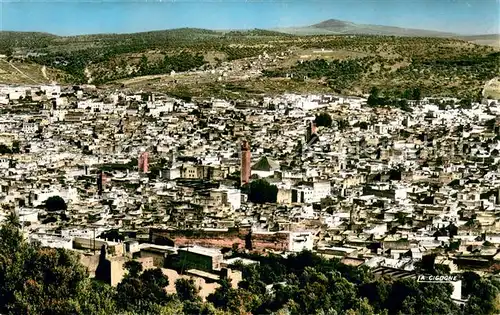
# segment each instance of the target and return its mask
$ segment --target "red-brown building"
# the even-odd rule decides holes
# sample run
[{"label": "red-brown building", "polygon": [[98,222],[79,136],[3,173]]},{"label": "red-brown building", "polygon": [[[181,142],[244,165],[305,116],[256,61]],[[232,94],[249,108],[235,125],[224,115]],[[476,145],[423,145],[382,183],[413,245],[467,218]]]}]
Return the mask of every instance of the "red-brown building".
[{"label": "red-brown building", "polygon": [[241,177],[241,185],[243,185],[249,183],[251,174],[251,156],[250,147],[249,143],[246,140],[242,142],[241,147],[241,169],[240,173]]},{"label": "red-brown building", "polygon": [[142,171],[143,173],[147,173],[148,171],[149,161],[148,163],[149,156],[148,152],[144,152],[139,156],[138,163],[138,168],[139,172]]}]

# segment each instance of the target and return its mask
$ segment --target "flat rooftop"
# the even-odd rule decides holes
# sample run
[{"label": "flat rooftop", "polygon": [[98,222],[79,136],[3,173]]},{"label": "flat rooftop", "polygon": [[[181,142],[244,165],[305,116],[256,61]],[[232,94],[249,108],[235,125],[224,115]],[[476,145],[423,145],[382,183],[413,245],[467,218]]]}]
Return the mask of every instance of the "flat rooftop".
[{"label": "flat rooftop", "polygon": [[201,255],[214,257],[217,256],[222,255],[219,249],[207,248],[199,246],[188,246],[190,247],[186,247],[178,248],[178,252],[190,252],[195,253]]},{"label": "flat rooftop", "polygon": [[190,269],[186,271],[186,273],[191,275],[198,276],[204,278],[210,279],[214,281],[217,281],[221,278],[219,276],[214,274],[199,270],[195,269]]}]

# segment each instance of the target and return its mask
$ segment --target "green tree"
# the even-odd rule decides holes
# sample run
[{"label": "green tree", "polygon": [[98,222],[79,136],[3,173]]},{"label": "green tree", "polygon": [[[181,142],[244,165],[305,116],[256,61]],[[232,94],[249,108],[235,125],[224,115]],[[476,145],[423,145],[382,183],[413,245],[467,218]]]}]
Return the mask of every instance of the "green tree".
[{"label": "green tree", "polygon": [[18,141],[14,141],[12,145],[12,153],[16,154],[20,153],[20,142]]},{"label": "green tree", "polygon": [[47,210],[48,211],[54,211],[67,210],[67,206],[65,201],[64,200],[64,199],[59,196],[50,196],[45,202],[45,207]]},{"label": "green tree", "polygon": [[0,144],[0,154],[11,154],[12,152],[12,151],[9,147],[4,144]]},{"label": "green tree", "polygon": [[175,285],[177,294],[179,297],[181,301],[195,301],[199,299],[198,293],[198,289],[195,284],[194,280],[192,279],[191,279],[180,278],[176,280]]},{"label": "green tree", "polygon": [[262,179],[258,179],[251,182],[249,186],[249,200],[254,203],[261,203],[259,204],[268,203],[276,203],[277,199],[278,188],[274,185],[272,185],[266,181]]},{"label": "green tree", "polygon": [[141,72],[147,73],[146,72],[147,70],[149,65],[147,56],[143,54],[141,57],[139,65]]},{"label": "green tree", "polygon": [[128,272],[128,276],[134,278],[138,277],[143,270],[143,267],[141,263],[135,260],[129,260],[131,261],[127,261],[124,265],[124,267]]},{"label": "green tree", "polygon": [[166,305],[173,300],[169,297],[164,289],[169,283],[168,278],[159,268],[146,270],[138,276],[133,276],[133,274],[124,278],[121,283],[118,283],[116,299],[117,305],[121,310],[140,313],[155,313],[158,307]]},{"label": "green tree", "polygon": [[97,284],[90,280],[85,269],[71,252],[61,249],[44,248],[36,244],[30,244],[25,241],[20,231],[18,222],[15,217],[11,217],[0,229],[0,313],[6,314],[108,314],[114,311],[113,293],[110,287]]},{"label": "green tree", "polygon": [[370,94],[367,100],[367,104],[370,106],[375,106],[380,105],[380,92],[378,88],[377,87],[373,87],[370,92]]},{"label": "green tree", "polygon": [[315,117],[315,122],[316,126],[320,126],[329,127],[332,125],[332,120],[331,116],[327,113],[321,113]]},{"label": "green tree", "polygon": [[421,100],[421,92],[420,88],[414,88],[412,92],[412,98],[413,100],[417,100],[417,101]]}]

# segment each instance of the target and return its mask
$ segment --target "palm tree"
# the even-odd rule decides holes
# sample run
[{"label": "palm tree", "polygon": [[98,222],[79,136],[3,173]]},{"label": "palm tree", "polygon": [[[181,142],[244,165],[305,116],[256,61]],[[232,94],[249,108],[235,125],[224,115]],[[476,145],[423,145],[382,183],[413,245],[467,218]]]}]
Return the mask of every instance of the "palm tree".
[{"label": "palm tree", "polygon": [[20,228],[21,226],[18,215],[17,214],[14,209],[11,209],[11,210],[7,216],[6,219],[6,224],[14,227]]}]

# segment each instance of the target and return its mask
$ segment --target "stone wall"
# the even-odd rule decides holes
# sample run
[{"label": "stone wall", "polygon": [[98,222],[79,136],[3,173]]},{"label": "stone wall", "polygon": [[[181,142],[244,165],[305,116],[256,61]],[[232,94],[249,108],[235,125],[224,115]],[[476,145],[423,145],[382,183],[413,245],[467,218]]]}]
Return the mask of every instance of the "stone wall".
[{"label": "stone wall", "polygon": [[[234,244],[238,244],[239,248],[245,248],[247,238],[249,233],[249,229],[243,229],[235,228],[224,231],[183,230],[170,231],[168,230],[150,229],[150,242],[155,244],[174,245],[178,246],[187,245],[197,245],[207,247],[215,247],[219,248],[226,247],[231,248]],[[288,250],[289,244],[289,232],[284,232],[264,233],[254,232],[251,235],[252,246],[255,251],[269,250],[276,250],[281,251]]]}]

